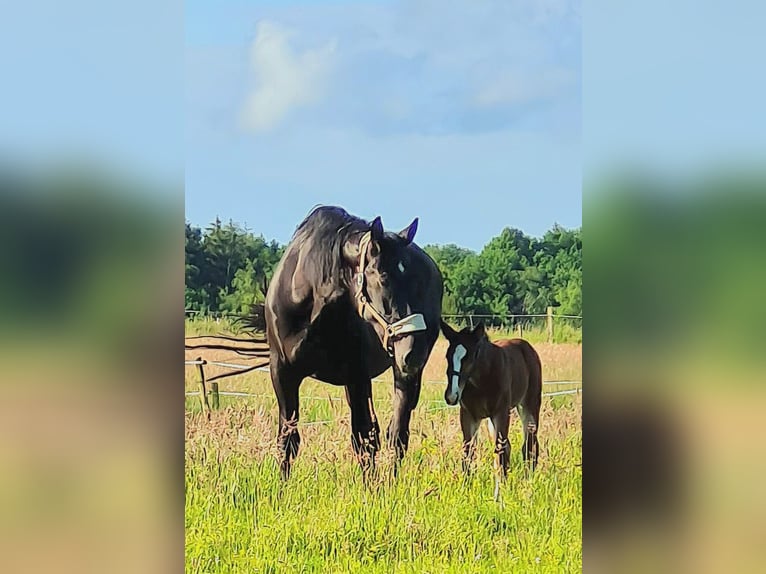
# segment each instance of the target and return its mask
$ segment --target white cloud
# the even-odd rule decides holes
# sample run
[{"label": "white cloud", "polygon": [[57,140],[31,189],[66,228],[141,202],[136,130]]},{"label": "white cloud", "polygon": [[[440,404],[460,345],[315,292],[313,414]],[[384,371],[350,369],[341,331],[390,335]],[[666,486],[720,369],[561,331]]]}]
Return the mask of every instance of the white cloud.
[{"label": "white cloud", "polygon": [[247,98],[242,115],[242,119],[246,127],[254,131],[266,131],[272,129],[294,109],[316,103],[324,94],[335,57],[336,45],[334,39],[318,49],[307,49],[299,53],[290,45],[295,36],[293,32],[272,21],[260,21],[256,27],[256,35],[251,48],[251,69],[254,76],[254,88]]},{"label": "white cloud", "polygon": [[476,93],[475,102],[479,107],[513,106],[541,100],[547,100],[556,96],[560,90],[572,84],[577,79],[575,74],[572,70],[555,68],[545,71],[540,71],[535,74],[507,74],[486,85]]}]

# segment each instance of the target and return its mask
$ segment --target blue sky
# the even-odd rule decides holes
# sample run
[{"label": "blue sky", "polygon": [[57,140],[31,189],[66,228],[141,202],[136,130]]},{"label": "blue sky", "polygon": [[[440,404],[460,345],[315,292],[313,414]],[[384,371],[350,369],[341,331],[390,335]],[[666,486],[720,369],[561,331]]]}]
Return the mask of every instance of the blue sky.
[{"label": "blue sky", "polygon": [[217,216],[234,219],[268,238],[286,242],[298,223],[315,203],[337,204],[366,219],[381,214],[385,227],[398,230],[420,216],[419,243],[455,243],[477,250],[507,225],[539,236],[557,222],[570,228],[581,225],[581,48],[579,2],[560,0],[508,2],[500,0],[422,1],[402,2],[187,2],[185,7],[186,61],[186,218],[196,225],[206,225]]},{"label": "blue sky", "polygon": [[[539,235],[555,221],[572,227],[581,224],[581,176],[626,162],[691,171],[733,161],[762,161],[766,143],[766,81],[762,80],[765,3],[745,0],[734,5],[728,2],[584,0],[581,31],[579,4],[558,0],[360,2],[344,3],[270,1],[260,3],[164,0],[105,3],[98,0],[31,0],[9,4],[0,23],[0,68],[4,84],[0,112],[0,161],[44,162],[86,157],[136,176],[180,186],[186,169],[186,216],[203,225],[218,215],[244,222],[254,229],[283,242],[314,202],[338,203],[367,218],[381,213],[387,226],[400,229],[415,215],[421,216],[420,242],[456,242],[476,249],[508,224]],[[260,67],[287,57],[292,74],[277,76],[276,85],[289,95],[260,115],[249,104],[276,92],[262,89],[253,56],[259,22],[271,24],[271,39],[258,49]]]},{"label": "blue sky", "polygon": [[0,75],[2,82],[0,113],[0,160],[31,165],[65,164],[71,161],[95,165],[156,184],[177,194],[183,184],[184,150],[182,136],[184,129],[183,101],[184,95],[184,29],[181,0],[136,0],[132,2],[104,2],[100,0],[31,0],[4,4],[0,27]]},{"label": "blue sky", "polygon": [[766,136],[763,23],[766,19],[766,3],[750,0],[737,2],[684,0],[604,1],[585,1],[582,36],[583,70],[583,173],[587,178],[625,164],[671,174],[697,174],[720,166],[763,165]]}]

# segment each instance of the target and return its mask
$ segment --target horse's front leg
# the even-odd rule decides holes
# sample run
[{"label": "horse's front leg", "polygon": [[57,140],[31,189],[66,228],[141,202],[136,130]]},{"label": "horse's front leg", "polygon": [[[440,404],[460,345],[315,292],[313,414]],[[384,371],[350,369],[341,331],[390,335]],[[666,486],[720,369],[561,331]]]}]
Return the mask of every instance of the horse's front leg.
[{"label": "horse's front leg", "polygon": [[280,362],[277,357],[272,357],[270,368],[273,387],[276,395],[279,409],[279,423],[277,443],[281,458],[280,465],[281,475],[283,479],[289,478],[293,459],[297,456],[300,445],[300,436],[297,428],[299,417],[299,388],[302,379],[294,374],[288,366]]},{"label": "horse's front leg", "polygon": [[466,408],[460,405],[460,421],[463,438],[463,456],[462,463],[463,471],[466,477],[470,475],[473,461],[476,449],[476,437],[480,421],[475,418]]},{"label": "horse's front leg", "polygon": [[352,383],[346,385],[346,396],[351,412],[352,446],[365,476],[369,471],[374,469],[376,452],[379,448],[379,427],[372,403],[371,380],[367,377],[359,377]]},{"label": "horse's front leg", "polygon": [[387,432],[388,447],[395,449],[398,463],[402,460],[408,448],[409,440],[409,427],[412,410],[417,406],[420,393],[422,371],[412,378],[395,378],[394,385],[393,414]]}]

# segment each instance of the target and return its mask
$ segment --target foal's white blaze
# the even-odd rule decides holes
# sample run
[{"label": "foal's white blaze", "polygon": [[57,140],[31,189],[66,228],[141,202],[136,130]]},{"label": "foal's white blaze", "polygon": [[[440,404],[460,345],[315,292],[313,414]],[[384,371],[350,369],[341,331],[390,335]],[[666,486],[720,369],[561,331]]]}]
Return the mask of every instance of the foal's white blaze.
[{"label": "foal's white blaze", "polygon": [[[461,369],[461,363],[467,352],[463,345],[457,345],[453,353],[453,370],[455,373],[459,373]],[[459,376],[453,373],[451,383],[450,392],[452,396],[456,397],[458,396],[459,382]]]},{"label": "foal's white blaze", "polygon": [[398,268],[400,271],[400,272],[404,273],[405,269],[405,268],[402,262],[400,261],[398,264]]}]

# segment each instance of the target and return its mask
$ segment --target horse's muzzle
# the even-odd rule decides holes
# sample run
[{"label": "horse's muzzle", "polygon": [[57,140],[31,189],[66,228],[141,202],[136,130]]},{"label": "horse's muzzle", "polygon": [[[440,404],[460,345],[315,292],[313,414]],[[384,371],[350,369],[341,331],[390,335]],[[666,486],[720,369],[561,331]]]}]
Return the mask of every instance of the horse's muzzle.
[{"label": "horse's muzzle", "polygon": [[394,359],[397,368],[403,375],[413,375],[424,368],[427,358],[427,347],[419,338],[411,335],[397,338],[393,343]]},{"label": "horse's muzzle", "polygon": [[451,389],[448,388],[445,392],[444,398],[446,403],[451,406],[457,405],[460,399],[460,393],[452,393]]}]

